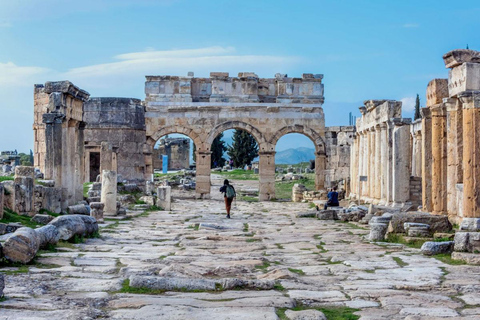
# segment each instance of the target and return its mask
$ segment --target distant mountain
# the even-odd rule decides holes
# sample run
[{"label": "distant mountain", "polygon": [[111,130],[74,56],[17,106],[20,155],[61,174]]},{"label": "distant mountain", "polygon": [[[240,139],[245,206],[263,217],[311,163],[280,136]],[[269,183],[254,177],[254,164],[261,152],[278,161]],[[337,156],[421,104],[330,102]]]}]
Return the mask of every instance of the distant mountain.
[{"label": "distant mountain", "polygon": [[312,148],[301,147],[297,148],[292,148],[277,152],[275,156],[275,164],[296,164],[302,162],[307,162],[316,158],[314,152],[316,151]]}]

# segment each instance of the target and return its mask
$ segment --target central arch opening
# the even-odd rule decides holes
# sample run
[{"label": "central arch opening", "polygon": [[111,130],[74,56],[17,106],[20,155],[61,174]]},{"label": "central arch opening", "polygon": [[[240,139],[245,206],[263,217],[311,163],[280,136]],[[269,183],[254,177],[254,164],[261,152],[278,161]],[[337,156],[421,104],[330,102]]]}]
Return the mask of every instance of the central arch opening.
[{"label": "central arch opening", "polygon": [[245,130],[241,129],[227,129],[218,134],[213,141],[210,147],[211,152],[211,168],[212,198],[220,198],[224,196],[217,191],[223,185],[223,181],[227,179],[233,184],[236,190],[238,199],[253,202],[258,200],[259,187],[258,142],[252,134]]}]

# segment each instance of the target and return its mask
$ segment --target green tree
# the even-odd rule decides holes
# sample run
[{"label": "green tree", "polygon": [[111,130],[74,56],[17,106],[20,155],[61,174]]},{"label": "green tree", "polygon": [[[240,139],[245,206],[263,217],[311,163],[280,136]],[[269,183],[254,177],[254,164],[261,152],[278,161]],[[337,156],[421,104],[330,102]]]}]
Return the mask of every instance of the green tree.
[{"label": "green tree", "polygon": [[233,161],[233,167],[242,167],[250,164],[254,158],[258,156],[258,146],[256,141],[252,135],[247,132],[243,130],[235,130],[233,137],[233,141],[232,146],[228,146],[228,155]]},{"label": "green tree", "polygon": [[224,141],[222,140],[223,138],[223,133],[220,133],[214,140],[211,146],[211,168],[215,168],[214,164],[216,163],[217,166],[221,166],[225,163],[224,152],[227,151],[227,148]]},{"label": "green tree", "polygon": [[23,153],[19,153],[18,156],[20,156],[20,164],[23,166],[31,166],[33,165],[31,161],[31,156],[27,154]]},{"label": "green tree", "polygon": [[420,99],[418,93],[416,97],[415,109],[414,120],[418,120],[417,119],[421,118],[420,109]]}]

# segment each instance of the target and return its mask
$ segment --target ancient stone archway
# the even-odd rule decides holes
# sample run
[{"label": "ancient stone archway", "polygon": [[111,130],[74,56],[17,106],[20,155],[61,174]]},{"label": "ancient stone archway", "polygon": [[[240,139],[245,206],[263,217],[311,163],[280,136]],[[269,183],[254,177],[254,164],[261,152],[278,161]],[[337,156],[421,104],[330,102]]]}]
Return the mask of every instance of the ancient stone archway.
[{"label": "ancient stone archway", "polygon": [[[325,160],[325,126],[322,105],[324,100],[323,93],[322,75],[304,74],[302,78],[289,78],[278,73],[275,78],[261,79],[253,73],[239,73],[238,77],[229,77],[228,73],[211,73],[209,78],[162,76],[146,76],[146,110],[145,114],[147,145],[153,147],[154,142],[164,134],[176,132],[184,134],[192,138],[196,145],[197,175],[196,195],[200,198],[208,198],[210,194],[210,175],[211,143],[218,134],[229,129],[243,129],[252,134],[259,144],[259,164],[260,183],[259,201],[275,198],[275,143],[282,135],[292,132],[303,133],[311,138],[317,151],[317,188],[323,187]],[[147,157],[147,178],[153,173]]]}]

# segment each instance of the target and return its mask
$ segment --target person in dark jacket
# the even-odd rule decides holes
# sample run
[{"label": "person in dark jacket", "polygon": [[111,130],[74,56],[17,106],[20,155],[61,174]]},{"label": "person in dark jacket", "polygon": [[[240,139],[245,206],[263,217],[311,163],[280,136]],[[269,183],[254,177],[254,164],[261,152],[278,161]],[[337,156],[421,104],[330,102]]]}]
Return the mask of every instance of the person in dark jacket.
[{"label": "person in dark jacket", "polygon": [[233,200],[236,196],[236,193],[234,188],[229,182],[226,178],[224,181],[224,185],[220,188],[220,192],[224,193],[224,198],[227,215],[226,217],[230,220],[230,215],[231,205],[233,201]]},{"label": "person in dark jacket", "polygon": [[339,202],[338,197],[337,187],[335,185],[335,187],[331,189],[327,196],[328,200],[324,207],[325,211],[326,210],[328,206],[334,207],[339,206]]}]

